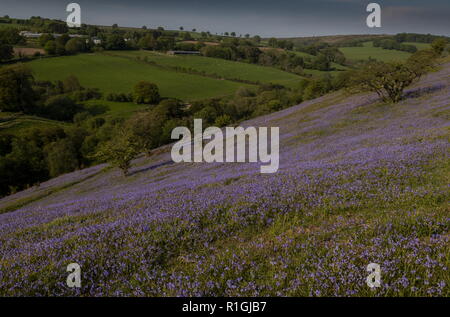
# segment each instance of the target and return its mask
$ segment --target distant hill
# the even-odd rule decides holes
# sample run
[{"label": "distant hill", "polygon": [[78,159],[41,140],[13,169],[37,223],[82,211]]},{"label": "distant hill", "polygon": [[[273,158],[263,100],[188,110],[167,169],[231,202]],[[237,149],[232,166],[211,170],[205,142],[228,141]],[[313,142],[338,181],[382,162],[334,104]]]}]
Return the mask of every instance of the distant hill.
[{"label": "distant hill", "polygon": [[370,41],[377,38],[382,38],[390,35],[382,34],[373,35],[367,34],[358,34],[356,35],[338,35],[320,36],[300,37],[296,37],[282,38],[282,39],[294,41],[296,43],[300,44],[314,42],[322,42],[335,45],[352,40]]}]

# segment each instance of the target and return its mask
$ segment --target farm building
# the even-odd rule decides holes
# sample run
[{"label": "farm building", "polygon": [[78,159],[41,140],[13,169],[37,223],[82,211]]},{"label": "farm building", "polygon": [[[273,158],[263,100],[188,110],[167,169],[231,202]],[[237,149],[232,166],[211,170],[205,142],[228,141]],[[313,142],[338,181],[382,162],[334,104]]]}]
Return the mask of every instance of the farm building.
[{"label": "farm building", "polygon": [[21,30],[20,35],[27,38],[38,38],[43,34],[41,33],[35,33],[27,31],[22,31]]},{"label": "farm building", "polygon": [[102,40],[100,38],[96,37],[92,37],[92,40],[95,45],[99,45],[102,44]]}]

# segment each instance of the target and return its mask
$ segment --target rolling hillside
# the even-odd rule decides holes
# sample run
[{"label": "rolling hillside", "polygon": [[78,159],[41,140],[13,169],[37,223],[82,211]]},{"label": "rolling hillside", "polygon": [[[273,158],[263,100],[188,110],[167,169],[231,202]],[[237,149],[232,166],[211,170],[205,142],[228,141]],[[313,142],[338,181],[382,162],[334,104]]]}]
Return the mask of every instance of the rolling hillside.
[{"label": "rolling hillside", "polygon": [[370,58],[374,58],[381,61],[387,62],[396,60],[401,61],[406,59],[412,54],[405,52],[396,50],[392,50],[384,49],[380,47],[373,47],[372,42],[365,42],[363,47],[341,47],[340,50],[345,56],[348,59],[354,61],[362,60],[366,60]]},{"label": "rolling hillside", "polygon": [[28,115],[23,115],[11,113],[0,113],[0,135],[5,132],[9,134],[13,134],[19,131],[27,129],[31,127],[38,128],[40,127],[57,126],[63,127],[69,124],[40,117]]},{"label": "rolling hillside", "polygon": [[170,68],[179,67],[185,69],[191,69],[198,72],[203,72],[208,75],[216,75],[228,79],[244,80],[253,82],[270,83],[280,84],[289,87],[293,87],[297,86],[302,77],[275,68],[262,66],[246,63],[237,62],[214,58],[210,58],[198,56],[170,56],[165,54],[142,50],[140,51],[131,51],[109,52],[114,56],[119,56],[133,58],[140,58],[152,63]]},{"label": "rolling hillside", "polygon": [[[260,175],[258,164],[172,164],[169,147],[162,148],[151,158],[142,157],[135,161],[129,177],[103,165],[65,175],[19,193],[0,200],[0,296],[24,295],[107,296],[334,296],[449,296],[448,274],[449,258],[449,159],[450,64],[445,64],[441,70],[426,77],[408,91],[406,100],[395,105],[379,103],[373,94],[348,96],[338,92],[244,123],[245,126],[280,126],[280,170],[276,174]],[[132,63],[114,57],[97,67],[95,55],[78,57],[66,67],[79,73],[85,86],[91,82],[87,68],[110,66],[109,73],[93,75],[103,79],[104,89],[126,89],[118,74],[127,70],[114,68],[123,64],[133,67]],[[67,264],[76,262],[82,266],[83,287],[75,292],[65,286]],[[369,289],[366,284],[366,266],[372,262],[381,264],[382,283],[379,289]],[[48,69],[43,61],[35,67],[43,78],[46,68],[53,77],[66,68]],[[155,69],[139,66],[150,78],[159,74]],[[161,81],[163,91],[168,94],[172,84]]]},{"label": "rolling hillside", "polygon": [[182,99],[187,101],[210,98],[232,94],[238,88],[246,84],[194,75],[176,72],[128,59],[100,54],[84,54],[80,55],[60,57],[36,60],[29,63],[38,80],[62,80],[71,75],[76,75],[83,86],[91,88],[99,88],[103,93],[116,92],[130,93],[135,84],[142,80],[154,82],[159,86],[162,96]]}]

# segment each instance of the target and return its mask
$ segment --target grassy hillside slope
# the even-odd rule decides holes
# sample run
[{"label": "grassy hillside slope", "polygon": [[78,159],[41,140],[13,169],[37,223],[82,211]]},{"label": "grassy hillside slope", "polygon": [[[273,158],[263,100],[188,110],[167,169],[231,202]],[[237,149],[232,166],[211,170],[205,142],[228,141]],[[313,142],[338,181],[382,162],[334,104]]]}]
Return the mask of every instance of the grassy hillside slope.
[{"label": "grassy hillside slope", "polygon": [[27,129],[31,127],[39,127],[58,126],[63,127],[68,124],[58,121],[56,121],[40,117],[28,115],[24,115],[12,113],[0,113],[0,135],[3,133],[14,134],[22,130]]},{"label": "grassy hillside slope", "polygon": [[[449,160],[450,64],[445,64],[443,69],[424,78],[407,92],[408,98],[397,104],[380,104],[374,95],[345,96],[341,93],[334,93],[267,116],[251,120],[243,125],[280,127],[280,170],[276,174],[260,175],[259,164],[186,164],[172,164],[168,146],[150,159],[143,157],[135,161],[129,177],[125,177],[117,170],[101,166],[65,175],[0,201],[0,263],[1,269],[0,296],[22,295],[149,296],[335,296],[449,296],[448,270],[449,262]],[[82,289],[74,291],[65,286],[67,264],[76,262],[82,266]],[[382,271],[381,288],[371,289],[366,285],[368,263],[379,263]]]},{"label": "grassy hillside slope", "polygon": [[120,56],[136,58],[137,57],[144,58],[148,61],[164,66],[171,67],[179,67],[221,76],[224,78],[237,79],[265,83],[274,83],[283,85],[294,88],[303,77],[274,68],[245,63],[230,61],[222,59],[210,58],[199,56],[170,56],[165,54],[142,50],[140,51],[132,51],[110,52],[115,56]]},{"label": "grassy hillside slope", "polygon": [[363,47],[341,47],[340,50],[345,56],[347,59],[355,61],[360,60],[366,60],[370,58],[374,58],[378,60],[387,62],[396,60],[401,61],[407,59],[411,54],[406,52],[395,50],[390,50],[384,49],[380,47],[373,47],[373,42],[365,42]]},{"label": "grassy hillside slope", "polygon": [[107,93],[112,92],[120,92],[127,93],[131,92],[135,84],[142,80],[150,81],[155,83],[159,86],[162,96],[178,98],[187,101],[227,95],[234,93],[235,90],[241,86],[246,86],[246,84],[171,71],[154,66],[123,58],[98,54],[82,54],[75,56],[69,56],[36,60],[29,63],[35,74],[37,80],[61,80],[71,75],[76,75],[79,79],[81,84],[86,87],[99,88],[103,92]]}]

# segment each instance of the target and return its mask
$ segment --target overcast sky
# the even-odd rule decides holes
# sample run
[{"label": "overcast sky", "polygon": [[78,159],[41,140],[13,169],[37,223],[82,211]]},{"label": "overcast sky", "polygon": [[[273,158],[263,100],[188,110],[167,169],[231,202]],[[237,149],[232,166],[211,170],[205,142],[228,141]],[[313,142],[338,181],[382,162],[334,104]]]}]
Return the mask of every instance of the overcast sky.
[{"label": "overcast sky", "polygon": [[[412,32],[450,35],[450,0],[386,0],[382,1],[346,0],[177,0],[128,0],[124,1],[116,0],[0,0],[0,16],[8,14],[12,17],[27,18],[34,15],[66,20],[67,14],[64,9],[71,2],[80,3],[82,10],[82,22],[87,24],[110,25],[116,23],[121,26],[152,27],[162,26],[169,29],[177,29],[182,26],[189,30],[193,28],[202,31],[209,31],[213,33],[232,32],[239,34],[249,33],[253,35],[285,37],[345,34],[362,34]],[[382,28],[371,29],[366,26],[366,5],[371,2],[378,2],[382,8]]]}]

